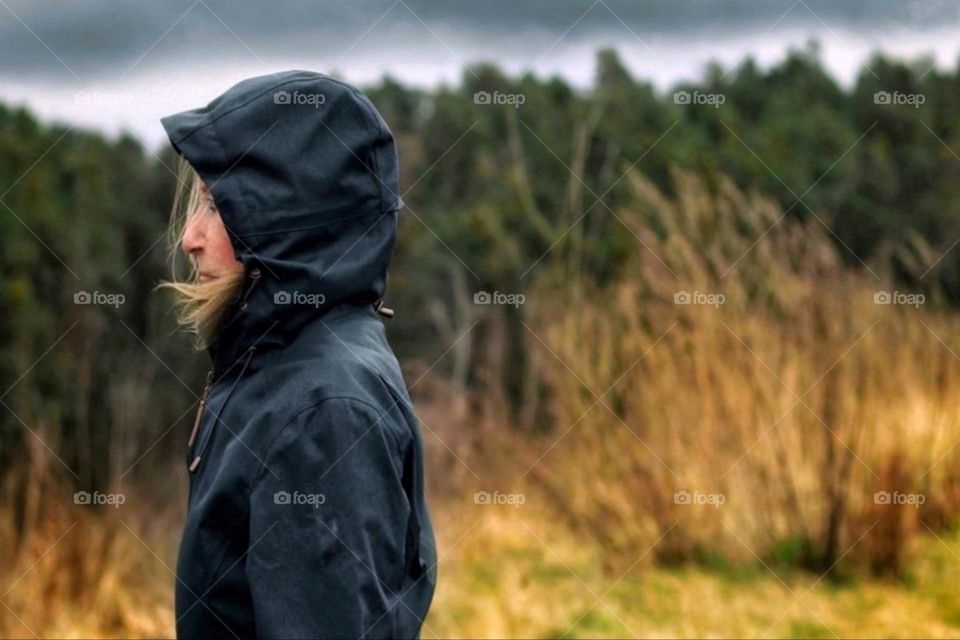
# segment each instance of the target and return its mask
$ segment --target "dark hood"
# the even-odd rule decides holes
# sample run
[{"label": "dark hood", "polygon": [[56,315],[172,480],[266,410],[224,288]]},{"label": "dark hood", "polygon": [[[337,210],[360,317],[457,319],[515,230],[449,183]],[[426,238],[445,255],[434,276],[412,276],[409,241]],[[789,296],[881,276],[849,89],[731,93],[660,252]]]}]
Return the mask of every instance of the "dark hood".
[{"label": "dark hood", "polygon": [[392,133],[369,99],[356,88],[318,73],[295,70],[243,80],[204,107],[165,117],[161,121],[173,145],[209,185],[246,275],[242,291],[227,313],[222,328],[210,350],[216,366],[230,366],[245,349],[257,342],[257,351],[282,346],[308,324],[341,303],[374,304],[384,296],[389,259],[394,242],[398,209],[403,205],[398,195],[398,163]]}]

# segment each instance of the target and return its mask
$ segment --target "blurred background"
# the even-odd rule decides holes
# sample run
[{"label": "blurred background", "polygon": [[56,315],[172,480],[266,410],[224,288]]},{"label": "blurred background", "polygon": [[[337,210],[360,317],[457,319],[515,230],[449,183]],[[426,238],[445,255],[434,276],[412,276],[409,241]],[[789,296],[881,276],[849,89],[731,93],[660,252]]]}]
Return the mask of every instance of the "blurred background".
[{"label": "blurred background", "polygon": [[957,637],[960,633],[960,355],[960,74],[960,6],[937,0],[492,0],[451,3],[423,0],[264,3],[0,0],[0,635],[7,637],[173,637],[173,573],[188,484],[182,457],[208,361],[177,328],[167,298],[153,289],[168,273],[165,231],[175,183],[174,160],[158,121],[161,116],[204,104],[242,78],[293,67],[326,72],[364,87],[398,139],[405,202],[386,301],[397,313],[386,325],[422,419],[430,497],[440,553],[439,584],[423,637]]}]

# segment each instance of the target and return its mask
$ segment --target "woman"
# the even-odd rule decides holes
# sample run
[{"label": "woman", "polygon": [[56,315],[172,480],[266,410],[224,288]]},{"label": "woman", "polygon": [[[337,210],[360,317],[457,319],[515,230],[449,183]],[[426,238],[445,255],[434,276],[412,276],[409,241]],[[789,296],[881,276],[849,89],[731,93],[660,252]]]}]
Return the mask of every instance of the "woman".
[{"label": "woman", "polygon": [[392,134],[367,97],[353,87],[317,73],[294,71],[244,80],[204,107],[163,118],[162,123],[192,180],[181,180],[190,191],[174,207],[187,211],[173,233],[193,268],[189,281],[166,283],[179,297],[181,316],[211,356],[212,367],[188,444],[189,504],[177,565],[176,626],[179,637],[417,638],[437,582],[435,542],[423,492],[423,455],[418,423],[380,317],[393,314],[381,305],[400,206],[397,159]]}]

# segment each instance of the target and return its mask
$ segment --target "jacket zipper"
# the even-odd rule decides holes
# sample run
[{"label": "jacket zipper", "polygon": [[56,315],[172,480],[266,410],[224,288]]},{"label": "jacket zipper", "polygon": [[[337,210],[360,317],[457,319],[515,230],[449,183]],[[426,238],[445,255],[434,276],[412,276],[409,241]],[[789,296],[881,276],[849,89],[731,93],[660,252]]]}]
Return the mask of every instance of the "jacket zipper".
[{"label": "jacket zipper", "polygon": [[200,400],[198,409],[188,443],[188,449],[193,447],[197,437],[204,409],[206,405],[206,401],[212,385],[213,369],[207,373],[206,381]]},{"label": "jacket zipper", "polygon": [[[212,440],[212,436],[216,427],[216,423],[220,421],[220,415],[224,409],[237,386],[241,381],[256,351],[256,346],[252,346],[247,349],[245,362],[233,384],[227,392],[225,397],[222,403],[213,417],[213,421],[203,438],[199,444],[199,449],[188,468],[191,473],[195,472],[200,465],[202,458],[206,451],[208,446]],[[222,375],[218,382],[223,379]]]},{"label": "jacket zipper", "polygon": [[[192,452],[199,433],[199,429],[208,396],[216,370],[216,366],[207,373],[206,383],[188,444],[188,451]],[[246,289],[240,301],[240,314],[247,309],[247,300],[260,280],[261,276],[261,271],[259,267],[253,267],[249,272],[250,284]],[[202,457],[210,440],[210,435],[216,426],[215,422],[219,420],[219,411],[200,446],[200,450],[189,464],[188,469],[192,474],[198,468]],[[252,345],[247,351],[247,359],[235,383],[228,393],[227,401],[249,364],[256,347]],[[225,372],[221,374],[221,378],[227,374]]]}]

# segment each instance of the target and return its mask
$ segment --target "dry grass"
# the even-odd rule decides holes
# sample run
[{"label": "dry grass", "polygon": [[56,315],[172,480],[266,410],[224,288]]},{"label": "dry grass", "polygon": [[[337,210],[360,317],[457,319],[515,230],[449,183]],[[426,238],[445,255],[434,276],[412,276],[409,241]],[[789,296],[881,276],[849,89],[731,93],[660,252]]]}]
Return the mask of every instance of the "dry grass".
[{"label": "dry grass", "polygon": [[[529,503],[520,508],[473,505],[468,495],[459,504],[449,503],[435,515],[442,557],[439,589],[423,631],[423,638],[489,637],[504,638],[565,637],[956,637],[960,632],[960,608],[955,597],[956,574],[960,565],[960,536],[921,537],[912,542],[915,560],[909,581],[869,580],[838,585],[809,573],[787,571],[778,576],[761,567],[731,570],[650,567],[641,560],[628,571],[604,572],[606,550],[600,544],[590,543],[553,520],[542,503]],[[21,577],[2,600],[9,606],[0,617],[0,636],[14,638],[173,637],[172,576],[133,531],[171,566],[177,524],[139,528],[125,517],[94,517],[80,511],[38,533],[20,562],[5,575]]]},{"label": "dry grass", "polygon": [[954,596],[957,571],[960,566],[960,539],[955,534],[943,542],[931,537],[918,538],[915,544],[916,567],[909,584],[888,580],[855,581],[839,585],[804,571],[776,575],[759,566],[737,571],[696,568],[645,568],[642,561],[628,571],[610,574],[600,571],[606,553],[602,546],[592,546],[524,509],[490,507],[471,528],[469,522],[444,522],[443,531],[467,532],[457,545],[443,544],[447,552],[437,596],[422,637],[426,638],[487,637],[512,638],[589,638],[870,637],[917,637],[948,638],[960,635],[960,609]]},{"label": "dry grass", "polygon": [[[177,504],[159,512],[135,501],[130,493],[126,493],[128,503],[118,508],[74,505],[71,493],[51,485],[44,493],[36,524],[23,539],[23,547],[16,556],[7,555],[3,567],[4,583],[0,616],[0,636],[13,638],[173,637],[173,597],[174,577],[167,567],[173,570],[182,511]],[[6,518],[1,538],[7,551],[16,537],[10,527],[10,518]]]},{"label": "dry grass", "polygon": [[[571,525],[604,544],[612,557],[630,558],[665,534],[653,557],[662,561],[720,558],[741,563],[773,558],[820,568],[857,558],[878,573],[902,574],[907,539],[926,524],[934,528],[946,525],[960,513],[957,488],[960,429],[960,321],[928,307],[874,304],[875,292],[895,289],[881,276],[844,267],[820,223],[780,219],[780,211],[763,198],[745,196],[726,182],[712,196],[696,178],[679,175],[677,199],[667,199],[640,176],[632,176],[638,206],[620,216],[643,243],[623,280],[604,290],[563,297],[557,279],[535,298],[537,323],[530,323],[530,344],[549,353],[542,373],[550,382],[556,427],[536,448],[529,473]],[[921,508],[874,504],[875,491],[923,494]],[[676,504],[676,491],[724,496],[722,507]],[[679,291],[724,295],[721,305],[674,304]],[[567,283],[577,275],[564,272],[556,277]]]}]

